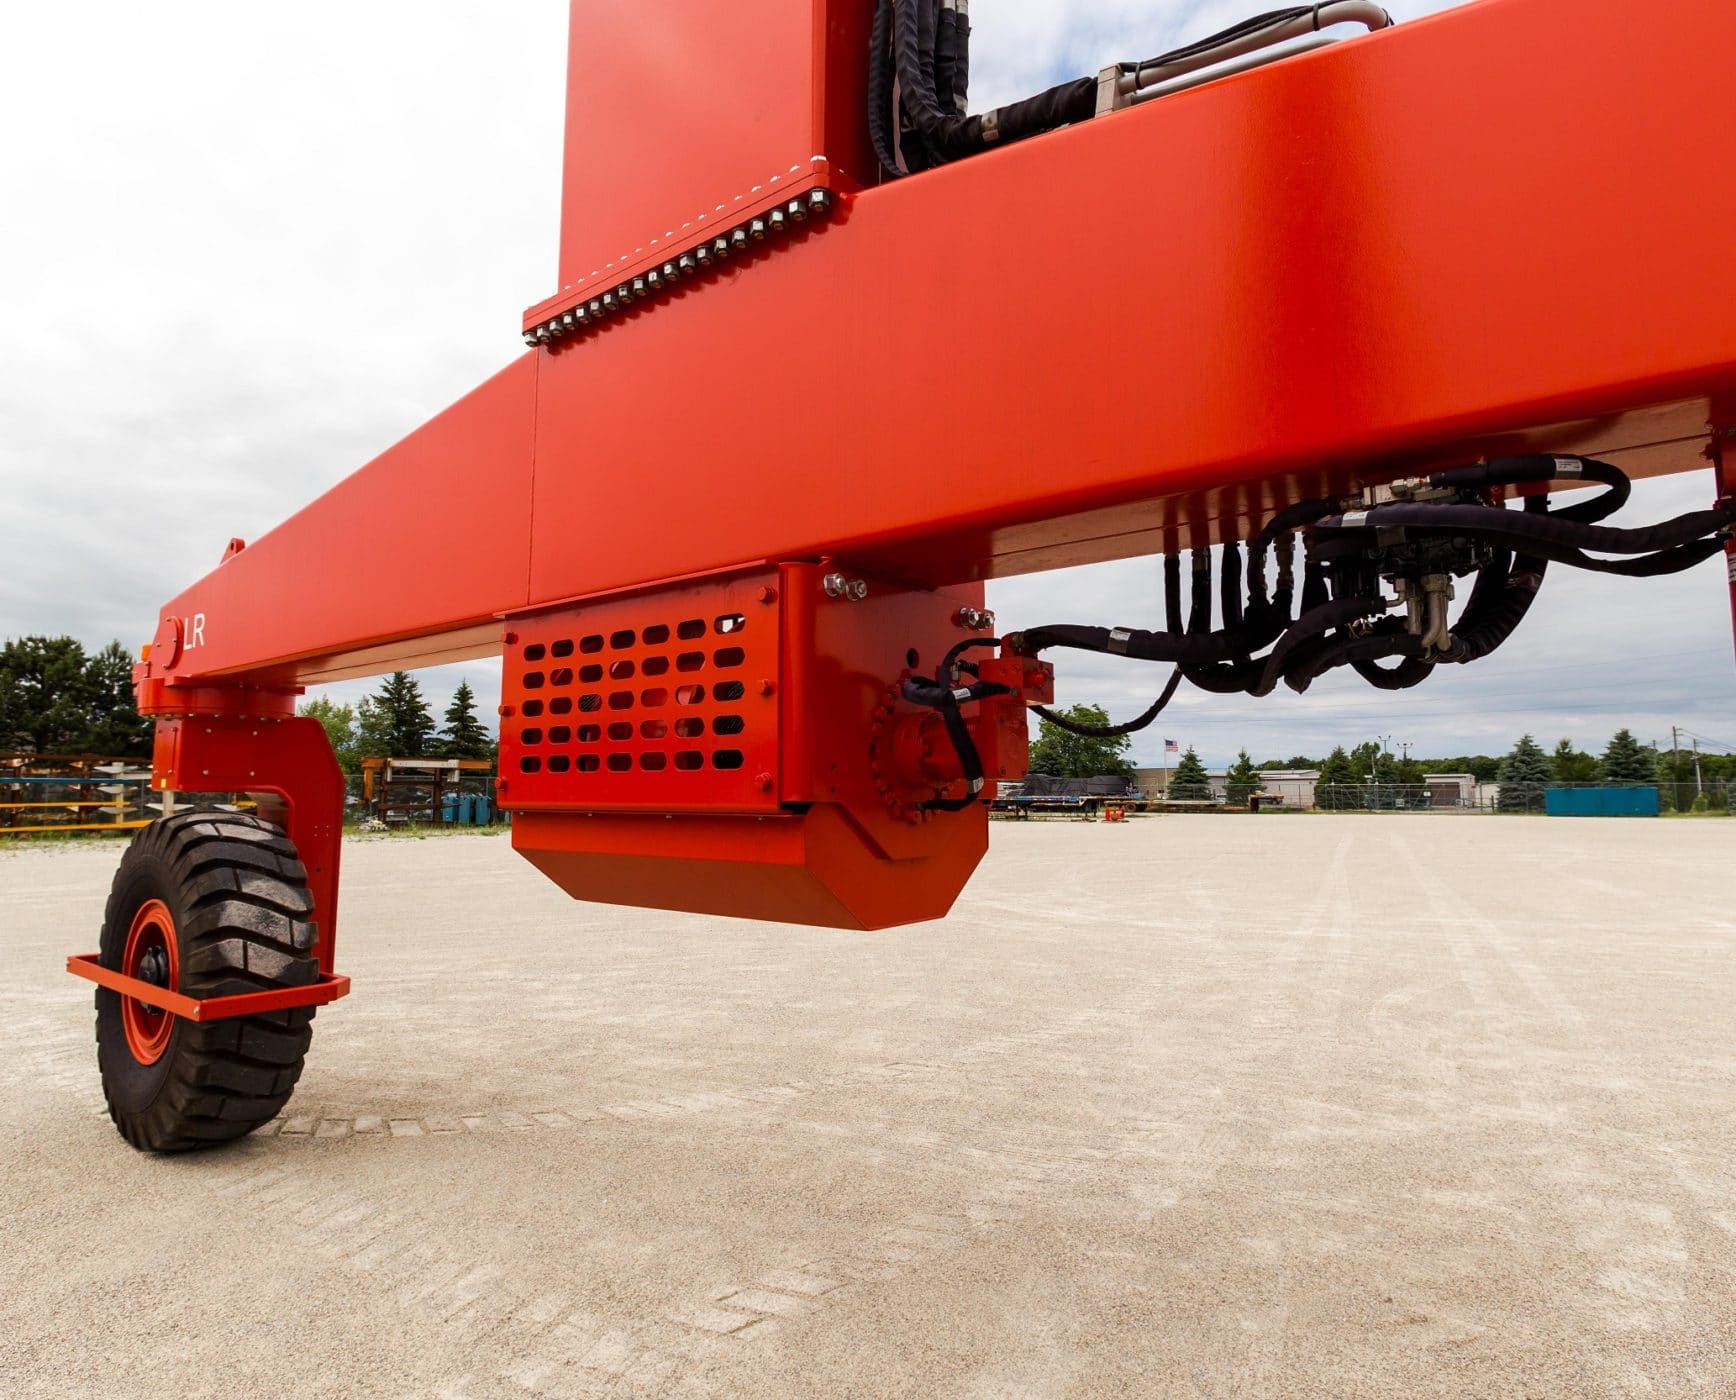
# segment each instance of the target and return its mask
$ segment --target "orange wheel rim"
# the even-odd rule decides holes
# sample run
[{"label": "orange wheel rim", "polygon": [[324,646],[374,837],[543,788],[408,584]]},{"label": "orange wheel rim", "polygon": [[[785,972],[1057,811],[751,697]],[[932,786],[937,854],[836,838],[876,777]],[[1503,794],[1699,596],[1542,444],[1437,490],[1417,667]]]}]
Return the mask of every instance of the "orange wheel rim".
[{"label": "orange wheel rim", "polygon": [[[163,901],[154,898],[141,905],[133,918],[126,941],[121,970],[127,976],[152,981],[170,990],[178,989],[178,955],[173,916]],[[129,1050],[140,1064],[153,1064],[163,1056],[174,1029],[174,1015],[134,998],[123,997],[121,1005],[123,1026]]]}]

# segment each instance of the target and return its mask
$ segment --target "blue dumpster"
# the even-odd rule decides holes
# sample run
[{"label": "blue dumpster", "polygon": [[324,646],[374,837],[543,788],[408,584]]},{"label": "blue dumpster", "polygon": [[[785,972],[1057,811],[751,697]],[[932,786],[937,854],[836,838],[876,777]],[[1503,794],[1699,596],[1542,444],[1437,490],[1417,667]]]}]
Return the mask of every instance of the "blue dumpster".
[{"label": "blue dumpster", "polygon": [[1660,815],[1659,789],[1655,786],[1633,786],[1629,787],[1584,788],[1550,787],[1545,789],[1545,813],[1550,816],[1610,817],[1656,817]]}]

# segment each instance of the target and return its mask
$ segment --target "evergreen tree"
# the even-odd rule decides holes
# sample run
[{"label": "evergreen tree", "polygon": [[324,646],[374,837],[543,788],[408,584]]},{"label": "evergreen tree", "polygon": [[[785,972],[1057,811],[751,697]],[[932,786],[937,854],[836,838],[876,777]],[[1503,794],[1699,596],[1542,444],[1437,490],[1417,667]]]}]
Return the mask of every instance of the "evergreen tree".
[{"label": "evergreen tree", "polygon": [[1180,801],[1204,801],[1211,799],[1212,791],[1208,775],[1194,748],[1191,744],[1183,754],[1169,781],[1168,797]]},{"label": "evergreen tree", "polygon": [[1602,775],[1606,781],[1621,783],[1651,783],[1657,780],[1656,756],[1652,751],[1640,745],[1628,728],[1622,728],[1615,733],[1604,753],[1601,763]]},{"label": "evergreen tree", "polygon": [[121,757],[149,757],[152,747],[155,723],[137,712],[132,679],[132,656],[117,642],[112,642],[87,659],[83,677],[86,714],[84,731],[70,746],[80,752]]},{"label": "evergreen tree", "polygon": [[1420,760],[1405,758],[1397,761],[1393,764],[1395,782],[1403,786],[1416,787],[1424,787],[1427,774]]},{"label": "evergreen tree", "polygon": [[[1046,719],[1040,719],[1038,737],[1030,748],[1029,771],[1059,777],[1131,776],[1134,766],[1125,755],[1132,741],[1128,735],[1098,738],[1073,734]],[[1077,704],[1057,712],[1064,718],[1085,726],[1106,727],[1110,722],[1106,711],[1095,705]]]},{"label": "evergreen tree", "polygon": [[445,722],[441,747],[444,756],[461,759],[482,759],[490,756],[490,737],[486,728],[475,716],[476,706],[474,693],[466,680],[461,680],[444,715]]},{"label": "evergreen tree", "polygon": [[1597,781],[1599,774],[1599,764],[1594,756],[1578,751],[1569,739],[1561,738],[1550,758],[1550,774],[1553,780],[1560,783],[1589,783]]},{"label": "evergreen tree", "polygon": [[320,720],[341,768],[348,774],[359,770],[359,756],[355,709],[348,705],[339,705],[324,696],[306,702],[300,708],[300,714]]},{"label": "evergreen tree", "polygon": [[1260,772],[1253,763],[1246,748],[1239,751],[1237,760],[1227,773],[1227,801],[1233,805],[1244,805],[1248,803],[1252,795],[1260,786]]},{"label": "evergreen tree", "polygon": [[391,742],[387,713],[374,696],[363,696],[356,704],[356,751],[359,759],[384,756],[389,753]]},{"label": "evergreen tree", "polygon": [[15,750],[43,754],[79,752],[90,725],[85,653],[80,643],[71,637],[30,636],[7,642],[0,649],[0,750]]},{"label": "evergreen tree", "polygon": [[1541,811],[1543,790],[1550,778],[1549,758],[1530,735],[1525,733],[1501,764],[1498,808],[1504,811]]},{"label": "evergreen tree", "polygon": [[365,715],[365,733],[376,747],[364,747],[364,755],[391,758],[415,758],[425,756],[436,728],[430,706],[420,691],[419,683],[408,672],[398,671],[387,677]]},{"label": "evergreen tree", "polygon": [[0,649],[0,751],[15,750],[39,753],[83,753],[119,757],[142,757],[150,754],[153,724],[138,714],[132,688],[132,657],[115,641],[90,656],[75,638],[32,636],[5,643]]},{"label": "evergreen tree", "polygon": [[1359,799],[1354,790],[1355,774],[1351,760],[1343,747],[1338,745],[1321,765],[1316,786],[1315,806],[1326,810],[1341,810],[1359,805]]}]

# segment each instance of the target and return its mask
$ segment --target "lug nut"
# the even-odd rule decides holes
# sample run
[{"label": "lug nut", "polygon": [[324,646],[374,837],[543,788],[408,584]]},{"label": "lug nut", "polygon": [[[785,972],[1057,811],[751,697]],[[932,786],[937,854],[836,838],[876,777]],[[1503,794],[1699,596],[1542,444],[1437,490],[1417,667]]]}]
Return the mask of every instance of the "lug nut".
[{"label": "lug nut", "polygon": [[806,217],[806,210],[800,199],[790,201],[787,207],[788,217],[796,222],[803,222]]},{"label": "lug nut", "polygon": [[767,222],[773,232],[783,232],[786,220],[785,212],[782,208],[772,210],[767,217]]},{"label": "lug nut", "polygon": [[[692,272],[696,266],[694,254],[683,254],[678,261],[677,267],[680,274],[684,275]],[[702,246],[699,251],[702,255],[704,251]]]},{"label": "lug nut", "polygon": [[767,225],[763,220],[753,219],[748,226],[749,236],[756,241],[764,240],[767,232]]}]

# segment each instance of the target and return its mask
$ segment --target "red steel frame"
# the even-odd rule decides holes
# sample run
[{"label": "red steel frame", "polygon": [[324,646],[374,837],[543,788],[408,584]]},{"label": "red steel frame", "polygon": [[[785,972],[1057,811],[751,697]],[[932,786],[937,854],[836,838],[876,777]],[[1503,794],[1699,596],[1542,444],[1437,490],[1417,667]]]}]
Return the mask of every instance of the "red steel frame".
[{"label": "red steel frame", "polygon": [[[1726,450],[1714,405],[1736,400],[1735,105],[1727,95],[1736,10],[1727,0],[1679,0],[1667,25],[1629,0],[1485,0],[884,186],[863,185],[860,65],[870,0],[807,0],[753,25],[671,0],[626,7],[576,0],[561,290],[526,321],[573,300],[597,260],[646,265],[633,228],[679,221],[786,150],[826,157],[836,214],[552,352],[535,349],[172,601],[140,681],[147,709],[168,715],[232,714],[237,694],[283,696],[299,685],[497,653],[505,617],[715,572],[793,561],[831,561],[909,586],[939,587],[1246,536],[1275,505],[1490,452],[1596,452],[1640,475],[1687,470]],[[316,895],[328,972],[335,910],[337,792],[300,774],[322,743],[287,719],[247,736],[245,719],[200,736],[185,718],[156,764],[159,782],[183,789],[276,786],[290,799],[296,844],[322,868]],[[385,504],[412,542],[464,499],[467,567],[435,573],[364,533]],[[621,83],[582,68],[583,45],[605,25],[620,70],[650,84],[629,112]],[[366,556],[377,566],[366,588],[325,586]],[[706,91],[700,120],[656,83]],[[668,216],[653,218],[665,174]]]}]

